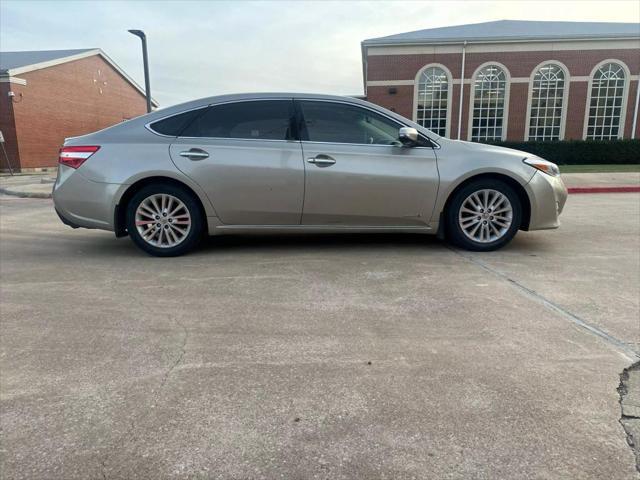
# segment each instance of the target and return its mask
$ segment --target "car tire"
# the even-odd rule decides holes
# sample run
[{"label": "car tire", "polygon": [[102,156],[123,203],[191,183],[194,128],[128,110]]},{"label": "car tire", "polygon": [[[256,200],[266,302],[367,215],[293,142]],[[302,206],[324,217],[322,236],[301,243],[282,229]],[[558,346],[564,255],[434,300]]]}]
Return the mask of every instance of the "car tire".
[{"label": "car tire", "polygon": [[485,178],[470,182],[455,193],[445,213],[446,230],[448,240],[453,244],[464,249],[474,251],[491,251],[501,248],[511,241],[520,227],[522,218],[522,205],[519,197],[512,187],[505,182],[498,179]]},{"label": "car tire", "polygon": [[183,255],[195,248],[201,239],[204,226],[204,218],[198,201],[189,191],[176,185],[165,183],[158,183],[145,186],[135,193],[128,203],[126,209],[126,225],[129,235],[134,243],[143,251],[153,256],[166,257]]}]

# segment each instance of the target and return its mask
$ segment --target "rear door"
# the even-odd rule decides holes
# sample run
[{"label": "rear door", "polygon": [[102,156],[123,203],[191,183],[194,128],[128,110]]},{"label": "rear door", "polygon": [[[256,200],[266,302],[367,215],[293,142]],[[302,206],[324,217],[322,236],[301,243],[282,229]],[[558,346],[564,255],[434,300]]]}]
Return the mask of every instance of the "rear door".
[{"label": "rear door", "polygon": [[304,170],[301,145],[294,132],[294,108],[292,99],[271,99],[233,102],[211,106],[190,121],[170,148],[171,158],[178,168],[201,186],[209,197],[220,220],[227,225],[299,225],[301,217],[304,191]]},{"label": "rear door", "polygon": [[302,144],[306,170],[305,195],[302,225],[389,226],[423,226],[429,222],[435,203],[439,181],[435,152],[431,146],[409,148],[401,146],[397,140],[399,127],[405,126],[392,119],[362,106],[336,101],[312,100],[295,100],[303,118],[301,128]]}]

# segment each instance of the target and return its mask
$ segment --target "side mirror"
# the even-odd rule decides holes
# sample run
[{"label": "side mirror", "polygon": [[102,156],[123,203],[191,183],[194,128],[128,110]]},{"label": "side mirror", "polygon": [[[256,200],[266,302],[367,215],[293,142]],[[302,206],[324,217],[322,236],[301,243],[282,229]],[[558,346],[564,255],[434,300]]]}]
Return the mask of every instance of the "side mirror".
[{"label": "side mirror", "polygon": [[418,133],[415,128],[407,127],[401,127],[399,130],[399,140],[403,145],[408,147],[413,146],[418,142]]}]

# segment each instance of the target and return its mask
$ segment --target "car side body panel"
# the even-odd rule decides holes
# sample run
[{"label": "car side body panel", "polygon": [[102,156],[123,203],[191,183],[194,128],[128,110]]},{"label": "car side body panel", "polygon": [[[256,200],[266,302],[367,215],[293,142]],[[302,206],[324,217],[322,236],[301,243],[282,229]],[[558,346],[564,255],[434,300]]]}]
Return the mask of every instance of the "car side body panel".
[{"label": "car side body panel", "polygon": [[[410,148],[382,145],[336,144],[315,142],[302,142],[306,164],[306,178],[304,207],[302,225],[400,226],[426,226],[431,216],[438,192],[438,173],[436,157],[433,148]],[[327,167],[307,162],[318,156],[326,156],[335,160],[335,164]]]},{"label": "car side body panel", "polygon": [[[523,187],[529,198],[531,209],[530,229],[555,228],[566,199],[566,190],[560,178],[548,176],[521,162],[529,153],[488,145],[451,140],[440,137],[411,121],[381,107],[353,98],[318,95],[273,93],[230,95],[207,98],[160,110],[88,135],[67,139],[64,145],[99,145],[100,149],[76,170],[60,165],[53,196],[56,208],[76,226],[114,230],[114,213],[124,194],[136,182],[153,177],[165,177],[183,183],[197,194],[207,217],[210,235],[235,231],[413,231],[436,232],[440,216],[452,192],[466,180],[481,174],[505,175]],[[363,152],[349,152],[350,165],[322,169],[307,163],[306,158],[328,148],[296,141],[256,142],[254,149],[266,152],[267,164],[261,164],[258,156],[234,155],[240,143],[244,152],[247,148],[245,140],[178,139],[153,133],[146,127],[154,121],[189,110],[215,104],[253,99],[278,99],[282,97],[346,102],[379,112],[417,130],[435,143],[436,149],[389,146],[362,146]],[[220,147],[225,155],[214,154],[221,167],[210,171],[190,160],[178,159],[180,149],[197,144]],[[354,165],[367,157],[364,148],[384,148],[391,158],[401,159],[398,165],[385,164],[384,156],[372,157],[373,172],[355,175]],[[323,183],[317,194],[311,193],[305,198],[304,172],[310,173],[307,186],[315,187],[316,180]],[[238,163],[259,172],[248,180],[237,167]],[[303,208],[309,214],[309,225],[301,225]],[[351,202],[347,214],[339,210],[342,202]],[[342,152],[350,150],[341,145]]]},{"label": "car side body panel", "polygon": [[[215,206],[217,214],[221,222],[227,225],[295,225],[300,224],[304,195],[304,168],[300,143],[296,141],[259,140],[241,139],[177,138],[171,146],[170,152],[173,162],[182,173],[198,184]],[[196,149],[206,152],[210,157],[194,160],[181,156],[181,152],[187,152],[192,149]]]}]

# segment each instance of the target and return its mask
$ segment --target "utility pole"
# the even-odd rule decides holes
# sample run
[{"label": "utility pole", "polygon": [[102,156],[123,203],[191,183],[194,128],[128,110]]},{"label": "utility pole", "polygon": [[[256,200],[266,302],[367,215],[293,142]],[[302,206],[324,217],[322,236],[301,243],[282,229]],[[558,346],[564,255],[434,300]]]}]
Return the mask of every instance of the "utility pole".
[{"label": "utility pole", "polygon": [[142,43],[143,59],[144,68],[145,86],[146,95],[147,113],[149,113],[152,111],[150,86],[149,73],[148,58],[146,36],[143,30],[128,30],[128,32],[140,38]]}]

